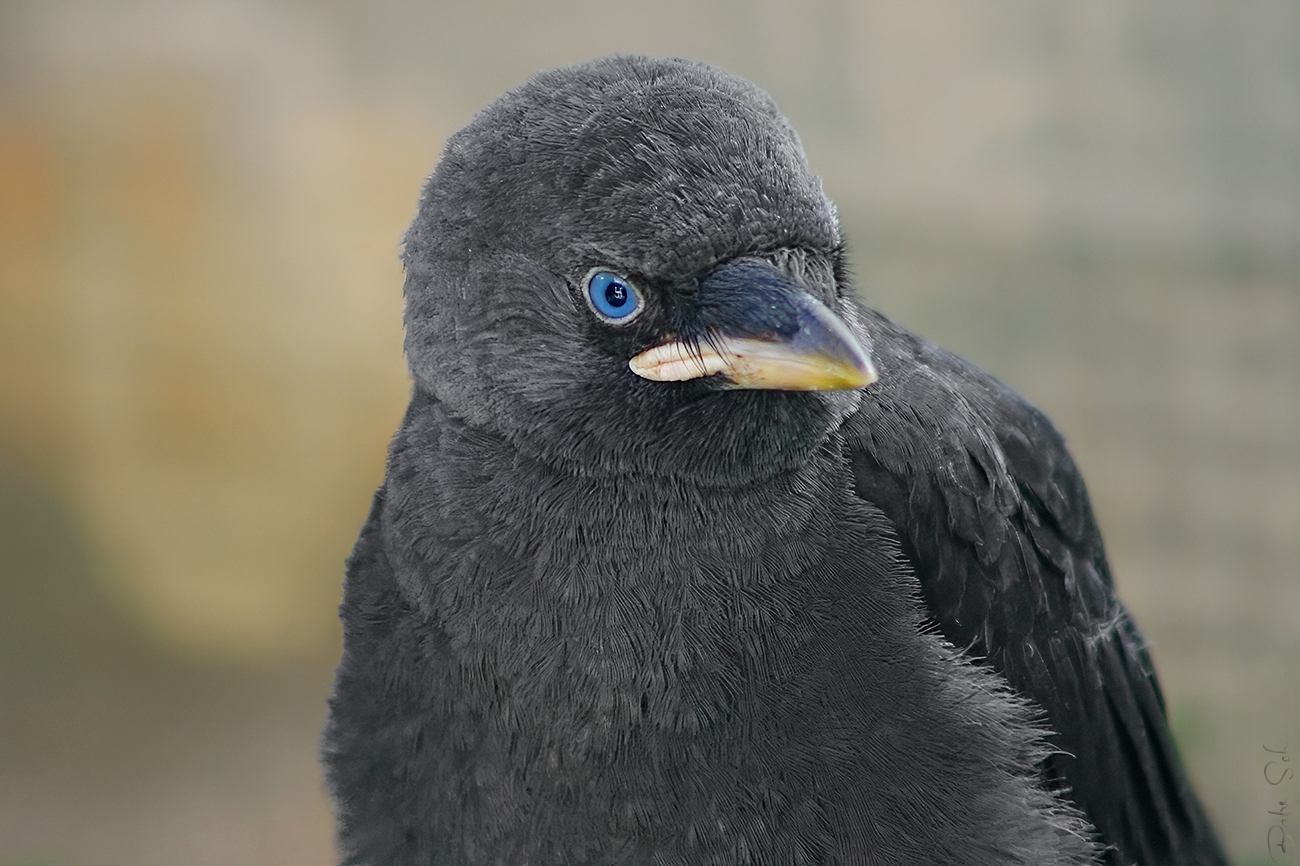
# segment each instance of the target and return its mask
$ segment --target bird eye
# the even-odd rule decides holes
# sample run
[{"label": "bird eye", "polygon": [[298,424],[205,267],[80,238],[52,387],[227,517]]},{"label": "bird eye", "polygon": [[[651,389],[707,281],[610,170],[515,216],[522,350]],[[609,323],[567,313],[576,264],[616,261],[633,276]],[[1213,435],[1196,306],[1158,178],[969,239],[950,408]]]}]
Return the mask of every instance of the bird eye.
[{"label": "bird eye", "polygon": [[597,268],[588,275],[586,283],[586,296],[589,304],[595,313],[603,320],[612,323],[623,324],[630,321],[641,309],[643,305],[640,293],[629,280],[613,272]]}]

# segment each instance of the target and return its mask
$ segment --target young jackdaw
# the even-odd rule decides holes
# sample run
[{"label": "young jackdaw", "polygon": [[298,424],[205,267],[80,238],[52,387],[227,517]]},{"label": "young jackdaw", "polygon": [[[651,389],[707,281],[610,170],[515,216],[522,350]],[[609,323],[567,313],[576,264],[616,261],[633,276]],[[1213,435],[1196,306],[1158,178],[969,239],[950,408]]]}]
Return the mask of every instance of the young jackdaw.
[{"label": "young jackdaw", "polygon": [[[541,74],[492,103],[448,141],[405,239],[407,356],[415,387],[368,521],[348,565],[342,616],[346,634],[323,751],[347,864],[1092,864],[1092,830],[1069,797],[1099,826],[1113,863],[1220,863],[1211,834],[1174,758],[1148,658],[1116,599],[1082,482],[1049,422],[1000,384],[861,306],[848,284],[838,220],[789,125],[763,91],[714,67],[678,60],[614,57]],[[1055,739],[1045,740],[1032,702],[1044,709]]]}]

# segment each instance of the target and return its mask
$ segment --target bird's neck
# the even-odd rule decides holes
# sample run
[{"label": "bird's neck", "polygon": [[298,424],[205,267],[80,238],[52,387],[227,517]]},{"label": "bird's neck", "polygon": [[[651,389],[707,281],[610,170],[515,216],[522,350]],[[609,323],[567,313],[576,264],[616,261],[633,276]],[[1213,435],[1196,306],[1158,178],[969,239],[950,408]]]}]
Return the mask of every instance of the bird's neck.
[{"label": "bird's neck", "polygon": [[[827,536],[845,500],[852,500],[839,437],[833,436],[784,471],[721,484],[703,484],[691,477],[632,473],[601,476],[578,475],[527,454],[506,440],[465,424],[431,399],[413,408],[393,445],[387,483],[393,525],[403,547],[420,558],[422,571],[458,576],[456,583],[476,585],[482,580],[500,588],[504,580],[527,586],[538,600],[555,590],[573,602],[644,587],[657,595],[673,584],[707,586],[723,573],[755,566],[769,548],[802,551],[795,559],[815,556],[817,538]],[[463,573],[467,562],[480,563],[476,580]],[[786,561],[783,571],[797,570],[803,562]]]},{"label": "bird's neck", "polygon": [[[801,466],[760,483],[734,488],[705,488],[669,478],[577,478],[564,474],[456,421],[430,401],[398,436],[390,458],[385,521],[386,547],[408,599],[447,635],[448,662],[486,670],[510,685],[519,704],[604,719],[607,731],[610,713],[632,726],[643,714],[671,716],[696,712],[690,694],[719,694],[719,684],[779,680],[781,661],[810,629],[806,620],[816,615],[817,576],[833,548],[844,546],[843,523],[849,497],[836,441],[829,441]],[[609,695],[640,695],[638,707],[599,707]]]}]

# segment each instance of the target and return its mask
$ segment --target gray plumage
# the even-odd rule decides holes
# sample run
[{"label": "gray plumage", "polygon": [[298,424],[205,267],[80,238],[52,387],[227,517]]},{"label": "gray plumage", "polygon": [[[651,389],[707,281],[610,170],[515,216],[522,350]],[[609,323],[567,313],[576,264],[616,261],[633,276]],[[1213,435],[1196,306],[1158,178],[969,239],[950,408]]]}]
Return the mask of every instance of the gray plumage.
[{"label": "gray plumage", "polygon": [[[797,391],[747,384],[739,371],[656,382],[628,365],[663,341],[679,340],[700,360],[715,347],[780,345],[809,358],[833,342],[850,368],[874,336],[883,378],[908,376],[904,336],[852,298],[835,211],[807,166],[797,137],[764,92],[718,69],[684,61],[619,56],[542,74],[495,101],[448,141],[405,239],[407,355],[414,383],[411,405],[391,447],[386,477],[349,564],[342,609],[346,638],[323,749],[347,864],[745,863],[1078,864],[1094,862],[1089,827],[1070,804],[1046,789],[1036,767],[1048,751],[1031,707],[994,670],[971,663],[929,625],[916,572],[925,566],[880,473],[903,478],[930,445],[894,442],[910,432],[905,393],[873,405],[872,389]],[[603,268],[628,282],[638,307],[624,322],[599,314],[590,276]],[[890,440],[900,471],[873,456],[871,436]],[[988,398],[1027,412],[1012,394]]]}]

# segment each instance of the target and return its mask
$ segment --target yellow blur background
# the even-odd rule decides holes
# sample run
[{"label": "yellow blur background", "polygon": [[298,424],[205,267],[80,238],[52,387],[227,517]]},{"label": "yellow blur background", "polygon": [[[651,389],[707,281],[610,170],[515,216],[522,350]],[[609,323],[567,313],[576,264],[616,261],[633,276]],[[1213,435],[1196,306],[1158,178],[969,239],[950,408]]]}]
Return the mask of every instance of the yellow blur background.
[{"label": "yellow blur background", "polygon": [[0,866],[322,865],[333,861],[332,821],[315,754],[340,637],[336,619],[343,569],[409,391],[401,350],[400,236],[443,140],[489,99],[537,70],[619,50],[713,61],[768,88],[793,121],[845,224],[859,287],[878,308],[1008,380],[1057,421],[1088,478],[1120,588],[1152,644],[1185,760],[1238,863],[1269,863],[1264,839],[1278,800],[1300,803],[1300,783],[1267,784],[1264,746],[1300,751],[1300,6],[1288,0],[1158,0],[1047,4],[991,0],[476,2],[249,0],[0,0]]}]

